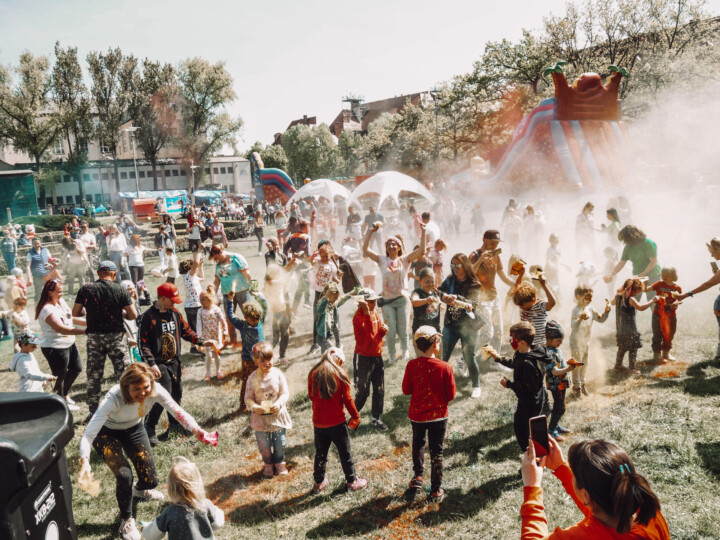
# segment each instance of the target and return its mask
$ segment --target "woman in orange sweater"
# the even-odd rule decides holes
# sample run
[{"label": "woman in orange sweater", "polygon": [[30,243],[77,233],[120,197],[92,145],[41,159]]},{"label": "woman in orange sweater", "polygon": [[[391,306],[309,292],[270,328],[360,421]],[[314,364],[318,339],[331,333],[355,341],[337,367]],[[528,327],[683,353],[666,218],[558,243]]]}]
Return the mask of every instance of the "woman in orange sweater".
[{"label": "woman in orange sweater", "polygon": [[[577,442],[571,446],[568,455],[569,464],[565,462],[561,449],[550,437],[550,452],[548,456],[536,460],[534,444],[530,444],[523,457],[522,470],[524,485],[524,502],[521,508],[522,527],[521,540],[549,539],[560,540],[590,539],[594,540],[643,539],[660,540],[671,539],[667,523],[661,512],[660,503],[645,477],[637,473],[630,457],[625,451],[614,443],[599,439]],[[541,482],[544,467],[551,469],[584,515],[584,519],[572,527],[565,529],[556,528],[550,535],[543,505]]]}]

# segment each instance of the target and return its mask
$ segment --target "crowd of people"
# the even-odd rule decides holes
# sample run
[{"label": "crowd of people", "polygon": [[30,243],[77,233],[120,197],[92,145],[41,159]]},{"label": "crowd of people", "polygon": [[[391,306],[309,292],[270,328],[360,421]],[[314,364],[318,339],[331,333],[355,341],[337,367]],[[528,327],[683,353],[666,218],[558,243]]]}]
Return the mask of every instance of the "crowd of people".
[{"label": "crowd of people", "polygon": [[[412,431],[412,475],[408,490],[416,494],[424,485],[424,448],[430,452],[430,502],[443,501],[443,444],[456,390],[456,377],[469,378],[472,399],[482,399],[479,362],[494,360],[506,374],[499,383],[517,396],[514,431],[521,452],[525,501],[521,509],[523,538],[546,538],[548,533],[541,488],[543,466],[553,471],[585,516],[577,526],[549,535],[554,538],[670,538],[658,498],[622,448],[601,439],[574,442],[566,460],[557,443],[573,430],[561,425],[568,394],[577,400],[589,395],[590,341],[593,323],[604,324],[615,310],[617,350],[614,371],[623,376],[637,375],[637,354],[642,345],[636,313],[652,308],[653,363],[671,362],[679,302],[720,283],[720,273],[683,294],[675,268],[659,264],[657,246],[632,221],[627,200],[615,200],[602,227],[594,222],[592,202],[585,205],[576,220],[577,249],[583,258],[573,288],[559,278],[564,261],[557,236],[546,231],[542,209],[510,200],[497,229],[487,229],[480,205],[472,208],[470,224],[480,233],[479,248],[446,256],[447,244],[461,232],[452,197],[440,197],[436,205],[421,214],[411,202],[386,209],[382,215],[373,205],[363,217],[357,207],[304,200],[285,208],[264,203],[245,209],[231,201],[223,202],[220,213],[231,220],[241,212],[251,216],[266,275],[254,276],[245,257],[232,251],[222,224],[213,209],[188,207],[185,216],[190,256],[178,261],[178,228],[170,217],[159,224],[152,240],[161,265],[151,273],[161,280],[154,303],[144,279],[144,248],[138,225],[125,214],[93,235],[85,221],[66,229],[63,268],[35,236],[27,256],[25,274],[13,264],[6,285],[14,307],[1,313],[13,330],[16,352],[10,367],[19,374],[19,391],[38,391],[47,380],[73,411],[79,410],[69,393],[83,366],[74,337],[85,333],[88,418],[80,445],[80,486],[92,484],[89,456],[93,448],[115,476],[122,538],[210,538],[225,518],[207,499],[196,465],[179,459],[168,476],[168,496],[172,505],[140,531],[132,515],[132,500],[164,500],[151,449],[176,434],[192,434],[205,444],[217,445],[218,434],[205,432],[182,407],[182,340],[205,359],[205,381],[224,379],[223,361],[240,348],[241,408],[256,439],[265,477],[286,476],[285,449],[295,413],[289,405],[288,383],[282,370],[288,363],[289,338],[301,309],[312,309],[312,334],[306,358],[320,357],[307,374],[307,390],[312,406],[312,423],[316,443],[312,490],[319,493],[328,487],[327,458],[331,444],[337,448],[348,491],[367,487],[353,463],[350,432],[358,427],[367,399],[371,399],[369,424],[382,433],[386,365],[405,362],[402,392],[410,397],[408,415]],[[529,420],[540,415],[548,415],[549,454],[539,459],[530,438]],[[351,321],[355,348],[347,351],[340,340],[341,306],[352,299],[356,306]],[[568,359],[561,348],[567,332],[552,316],[572,289]],[[118,383],[102,396],[102,378],[106,357],[110,357]],[[34,286],[35,315],[42,337],[31,330],[26,310],[29,286]],[[53,374],[42,374],[33,353],[38,345]],[[611,293],[600,312],[591,305],[597,291]],[[211,283],[205,283],[204,257],[216,266]],[[64,287],[73,296],[76,278],[81,282],[72,307],[63,299]],[[720,238],[707,244],[713,258],[720,261]],[[168,431],[156,433],[163,410],[168,412]],[[632,266],[632,277],[615,283],[627,262]],[[594,270],[599,249],[607,259],[603,271]],[[455,369],[449,362],[458,343],[461,349]],[[498,279],[510,288],[503,299],[498,289]],[[713,308],[720,325],[720,296]],[[345,358],[352,352],[352,377]],[[88,280],[91,267],[97,279]]]}]

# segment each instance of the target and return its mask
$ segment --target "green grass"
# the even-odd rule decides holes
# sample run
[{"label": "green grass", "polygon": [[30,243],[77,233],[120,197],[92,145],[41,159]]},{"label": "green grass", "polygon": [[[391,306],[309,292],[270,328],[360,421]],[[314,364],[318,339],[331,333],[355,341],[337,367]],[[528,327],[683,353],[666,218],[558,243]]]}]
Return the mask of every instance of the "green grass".
[{"label": "green grass", "polygon": [[[367,425],[369,404],[362,413],[364,421],[351,440],[358,473],[369,480],[368,490],[347,494],[336,452],[331,450],[328,467],[329,489],[323,495],[310,494],[314,450],[310,405],[305,393],[307,372],[317,358],[307,358],[310,311],[301,307],[301,317],[296,317],[286,373],[291,390],[290,413],[295,426],[288,434],[287,462],[291,473],[285,478],[261,480],[262,463],[246,417],[239,415],[239,381],[234,374],[221,382],[203,383],[204,364],[185,354],[183,406],[207,429],[219,429],[221,442],[217,448],[204,446],[194,440],[176,439],[154,449],[162,489],[174,456],[184,455],[197,463],[203,475],[209,497],[225,511],[228,525],[218,533],[220,538],[341,538],[362,535],[380,538],[518,538],[520,527],[519,510],[522,500],[522,484],[519,474],[520,455],[513,434],[512,423],[515,401],[512,394],[498,384],[504,373],[483,363],[481,379],[483,398],[471,401],[469,380],[459,378],[457,399],[452,403],[446,443],[444,486],[448,497],[441,505],[427,505],[422,501],[408,502],[402,497],[412,473],[409,444],[412,436],[407,415],[408,400],[400,391],[403,368],[398,362],[386,368],[385,421],[391,430],[379,434]],[[613,378],[601,367],[614,357],[612,318],[606,325],[595,325],[596,344],[591,358],[596,376],[589,398],[570,402],[563,424],[577,430],[561,447],[588,436],[613,439],[630,452],[639,471],[648,476],[662,503],[674,539],[720,538],[716,523],[720,509],[720,367],[712,361],[717,333],[709,293],[682,307],[676,346],[677,365],[643,369],[643,375],[630,380]],[[92,466],[103,487],[99,498],[92,498],[74,486],[74,513],[80,539],[113,538],[118,519],[112,474],[93,453]],[[582,517],[556,480],[548,473],[543,481],[549,526],[571,526]],[[232,249],[246,256],[255,275],[262,275],[264,265],[251,242],[237,242]],[[354,347],[349,316],[353,308],[351,303],[343,307],[343,341],[347,352]],[[67,449],[73,477],[77,470],[78,444],[84,426],[75,422],[76,436]],[[161,512],[162,504],[142,503],[137,506],[136,518],[146,522]],[[72,393],[81,407],[75,418],[83,419],[88,411],[84,403],[85,377],[82,373]],[[5,362],[0,371],[0,390],[15,391],[17,381]],[[639,315],[646,338],[639,359],[649,358],[649,312]],[[239,370],[238,354],[223,357],[224,370],[231,373]],[[569,316],[570,307],[564,304],[558,312],[561,322]],[[7,340],[0,347],[8,361],[11,353]],[[113,383],[108,363],[104,391]],[[36,354],[42,368],[48,370],[41,353]],[[85,343],[82,337],[78,345],[85,358]]]}]

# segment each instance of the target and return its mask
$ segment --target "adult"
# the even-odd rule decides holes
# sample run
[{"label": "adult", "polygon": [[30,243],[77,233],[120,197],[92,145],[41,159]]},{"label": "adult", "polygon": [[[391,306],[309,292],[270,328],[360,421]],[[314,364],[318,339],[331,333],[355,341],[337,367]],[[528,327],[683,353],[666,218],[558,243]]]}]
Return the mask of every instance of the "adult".
[{"label": "adult", "polygon": [[93,271],[97,261],[97,241],[95,235],[89,232],[89,225],[87,221],[83,220],[80,227],[80,234],[78,238],[83,241],[89,263],[87,270],[88,281],[92,279]]},{"label": "adult", "polygon": [[[105,462],[116,478],[116,494],[121,520],[119,532],[124,540],[140,540],[141,536],[132,514],[133,499],[163,501],[165,496],[155,488],[159,481],[150,443],[142,421],[148,409],[155,406],[163,407],[175,418],[181,421],[184,427],[202,441],[207,443],[210,439],[193,418],[178,405],[164,388],[155,385],[154,375],[149,366],[143,363],[133,363],[123,374],[119,382],[106,394],[101,406],[86,428],[80,442],[80,461],[79,482],[81,486],[91,477],[90,452],[93,447],[99,458]],[[133,485],[133,473],[128,459],[133,463],[138,479]]]},{"label": "adult", "polygon": [[66,401],[68,407],[72,412],[79,409],[69,394],[72,385],[82,370],[82,362],[75,343],[75,335],[81,335],[85,333],[84,328],[75,328],[74,325],[85,326],[85,320],[81,318],[72,316],[71,310],[63,297],[63,283],[56,279],[45,283],[35,310],[35,319],[39,321],[42,337],[41,350],[49,365],[52,373],[56,378],[53,390]]},{"label": "adult", "polygon": [[310,261],[312,265],[312,282],[314,291],[313,310],[313,343],[308,354],[312,355],[320,351],[320,342],[317,332],[317,326],[318,314],[316,310],[319,302],[327,285],[334,282],[338,283],[341,277],[338,265],[334,259],[332,246],[328,240],[321,240],[318,246],[318,250],[312,254]]},{"label": "adult", "polygon": [[426,234],[424,224],[421,228],[421,240],[418,248],[405,256],[402,238],[395,236],[390,236],[385,243],[385,255],[381,255],[370,249],[370,243],[373,236],[379,230],[380,224],[376,222],[366,235],[363,246],[363,254],[378,265],[381,274],[382,284],[382,311],[384,320],[388,327],[386,338],[390,362],[396,361],[396,339],[399,339],[403,358],[407,361],[410,357],[408,347],[407,310],[408,303],[407,290],[407,275],[411,263],[424,255],[426,247]]},{"label": "adult", "polygon": [[86,283],[86,276],[90,263],[84,241],[80,238],[78,233],[76,238],[67,237],[69,244],[68,248],[67,271],[67,277],[68,291],[70,295],[74,295],[74,289],[76,278],[80,287]]},{"label": "adult", "polygon": [[18,245],[12,228],[9,228],[4,231],[4,237],[0,246],[1,251],[9,272],[15,267],[16,261],[17,249]]},{"label": "adult", "polygon": [[84,312],[87,323],[86,333],[87,337],[87,400],[90,412],[88,420],[98,408],[106,357],[109,357],[113,365],[115,376],[119,378],[130,361],[127,338],[123,322],[124,319],[133,320],[137,318],[137,308],[127,289],[116,283],[118,269],[114,261],[102,261],[97,270],[98,279],[81,287],[76,297],[72,312],[72,317],[81,317]]},{"label": "adult", "polygon": [[576,219],[575,231],[576,241],[576,255],[581,259],[584,257],[592,257],[594,253],[594,236],[595,226],[593,214],[594,206],[592,202],[587,202],[584,206],[581,212]]},{"label": "adult", "polygon": [[213,221],[209,228],[212,239],[212,245],[220,245],[225,249],[228,245],[228,240],[224,229],[224,225],[217,219],[214,219],[214,214],[211,214]]},{"label": "adult", "polygon": [[[183,277],[183,283],[185,290],[185,300],[183,305],[188,323],[193,332],[197,332],[197,314],[201,306],[200,299],[200,295],[202,291],[202,282],[204,279],[203,258],[200,252],[196,252],[191,260],[182,261],[179,266],[179,272]],[[204,354],[194,346],[189,351],[194,354]]]},{"label": "adult", "polygon": [[[362,228],[362,232],[363,238],[367,236],[376,223],[384,224],[385,220],[384,216],[377,212],[375,206],[370,206],[368,214],[364,217]],[[373,246],[378,252],[381,251],[381,240],[379,236],[374,239],[375,245]]]},{"label": "adult", "polygon": [[35,237],[32,242],[32,246],[26,256],[27,285],[34,285],[35,298],[39,299],[45,282],[45,278],[50,272],[53,266],[49,263],[50,255],[48,250],[42,246],[42,243],[39,237]]},{"label": "adult", "polygon": [[[216,263],[214,283],[215,289],[220,291],[223,296],[225,309],[222,311],[227,314],[229,302],[233,304],[231,311],[237,304],[241,307],[247,300],[248,293],[252,279],[246,260],[241,255],[228,252],[218,245],[213,245],[210,251],[210,260]],[[237,344],[236,328],[228,321],[230,341]],[[231,299],[229,295],[232,290],[235,296]]]},{"label": "adult", "polygon": [[294,268],[298,279],[298,285],[294,297],[292,311],[295,313],[304,295],[306,298],[306,303],[309,302],[309,283],[308,276],[310,268],[309,258],[310,254],[310,246],[309,223],[305,220],[299,220],[297,223],[297,232],[292,233],[283,246],[283,252],[288,259],[289,264]]},{"label": "adult", "polygon": [[469,259],[472,264],[473,272],[481,286],[481,293],[480,302],[478,307],[481,314],[484,325],[480,338],[484,344],[489,342],[496,350],[500,350],[501,343],[504,338],[503,333],[502,307],[495,283],[497,275],[506,284],[512,287],[516,284],[506,276],[500,254],[497,250],[501,239],[499,231],[492,229],[484,231],[482,246],[470,254]]},{"label": "adult", "polygon": [[256,211],[253,217],[254,233],[258,241],[258,256],[262,256],[263,237],[264,231],[264,222],[263,215],[260,211]]},{"label": "adult", "polygon": [[609,208],[606,212],[606,217],[610,223],[607,225],[603,224],[603,229],[609,237],[608,242],[611,247],[620,247],[620,241],[618,237],[621,229],[621,223],[618,211],[614,208]]},{"label": "adult", "polygon": [[196,213],[193,211],[188,214],[188,222],[187,226],[189,247],[191,252],[196,252],[199,250],[201,243],[201,232],[205,230],[203,223],[198,218]]},{"label": "adult", "polygon": [[176,240],[177,234],[173,218],[168,214],[166,213],[162,215],[162,222],[168,235],[170,239],[170,243],[175,251]]},{"label": "adult", "polygon": [[360,224],[362,220],[361,216],[358,214],[355,206],[350,206],[348,209],[348,215],[346,219],[345,230],[346,234],[351,237],[355,238],[359,240],[362,235],[360,228]]},{"label": "adult", "polygon": [[288,257],[281,251],[279,243],[277,239],[271,236],[266,243],[268,250],[265,255],[266,268],[271,264],[274,264],[281,267],[285,267],[288,263]]},{"label": "adult", "polygon": [[[524,455],[521,469],[524,486],[524,500],[521,510],[522,525],[521,539],[581,539],[642,538],[660,540],[670,540],[669,527],[662,513],[659,500],[645,477],[638,473],[630,456],[621,448],[614,443],[599,439],[576,442],[570,447],[567,463],[558,444],[550,437],[550,450],[547,456],[537,459],[534,444],[530,444]],[[550,535],[542,499],[542,486],[543,466],[552,470],[584,516],[583,520],[568,529],[557,529]]]},{"label": "adult", "polygon": [[144,253],[151,250],[143,246],[139,235],[136,234],[131,237],[129,244],[126,248],[125,255],[127,258],[130,274],[130,280],[137,286],[138,282],[144,280]]},{"label": "adult", "polygon": [[478,309],[482,293],[482,287],[475,274],[471,264],[466,255],[459,253],[453,256],[451,260],[451,273],[439,287],[441,301],[448,305],[444,319],[442,346],[443,360],[449,362],[456,344],[460,340],[462,349],[462,358],[458,362],[460,373],[465,376],[469,373],[472,385],[471,398],[480,398],[481,394],[479,383],[479,368],[475,357],[478,331],[482,323],[481,314]]},{"label": "adult", "polygon": [[[181,352],[180,338],[202,347],[206,342],[192,330],[174,306],[183,302],[174,283],[165,282],[157,288],[157,301],[140,318],[138,330],[138,341],[140,355],[143,361],[160,374],[157,378],[159,385],[167,391],[178,405],[182,397],[182,368],[180,356]],[[160,440],[167,438],[173,430],[182,432],[179,421],[169,413],[169,430],[159,438],[156,435],[156,427],[163,410],[161,405],[155,404],[146,418],[145,426],[151,446],[156,446]]]},{"label": "adult", "polygon": [[[440,228],[437,222],[431,219],[431,212],[423,212],[421,215],[421,221],[424,225],[425,233],[425,239],[428,245],[433,246],[438,239],[440,239]],[[422,236],[422,231],[421,231],[418,236]]]},{"label": "adult", "polygon": [[117,269],[116,276],[116,282],[119,283],[121,279],[120,273],[124,270],[124,255],[127,248],[127,241],[125,235],[121,233],[121,232],[117,225],[112,225],[109,229],[109,234],[106,240],[109,260],[113,262]]},{"label": "adult", "polygon": [[[620,230],[618,236],[619,240],[625,245],[620,260],[610,274],[604,277],[605,282],[610,282],[624,267],[629,260],[632,265],[633,276],[640,278],[647,277],[648,283],[652,284],[660,279],[661,268],[657,261],[657,247],[656,243],[648,238],[645,233],[638,228],[632,225],[627,225]],[[646,292],[648,301],[655,296],[655,292],[651,289]]]},{"label": "adult", "polygon": [[167,257],[166,250],[168,247],[172,247],[172,242],[169,234],[163,224],[159,224],[157,233],[153,237],[154,246],[158,253],[160,261],[160,266],[167,266]]}]

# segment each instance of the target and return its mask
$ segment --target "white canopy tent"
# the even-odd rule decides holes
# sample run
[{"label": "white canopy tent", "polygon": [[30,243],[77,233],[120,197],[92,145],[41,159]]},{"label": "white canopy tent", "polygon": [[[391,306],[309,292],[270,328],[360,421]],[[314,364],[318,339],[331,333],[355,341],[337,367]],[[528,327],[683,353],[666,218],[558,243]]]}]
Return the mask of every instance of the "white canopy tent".
[{"label": "white canopy tent", "polygon": [[316,179],[304,185],[298,189],[286,203],[288,209],[292,203],[305,198],[310,197],[317,198],[322,197],[326,199],[330,202],[331,208],[334,208],[334,197],[339,196],[346,200],[351,197],[351,191],[339,183],[328,179]]},{"label": "white canopy tent", "polygon": [[407,192],[416,194],[425,199],[432,205],[435,201],[434,196],[421,183],[409,176],[395,171],[387,171],[376,174],[362,182],[353,192],[348,202],[348,206],[354,204],[360,206],[359,198],[368,195],[376,195],[379,199],[377,204],[379,209],[387,198],[390,198],[399,205],[398,199],[400,192]]}]

